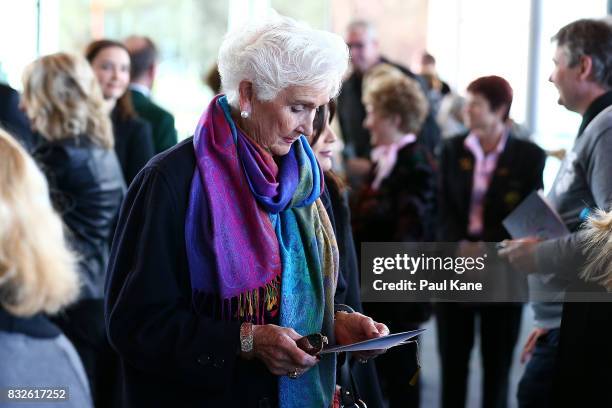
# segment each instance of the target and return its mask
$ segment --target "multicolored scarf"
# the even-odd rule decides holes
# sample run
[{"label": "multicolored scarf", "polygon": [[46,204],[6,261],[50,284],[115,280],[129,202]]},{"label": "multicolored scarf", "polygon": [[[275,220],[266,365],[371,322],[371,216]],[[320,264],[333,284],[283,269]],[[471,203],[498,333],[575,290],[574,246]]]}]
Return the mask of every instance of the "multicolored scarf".
[{"label": "multicolored scarf", "polygon": [[[185,224],[185,235],[195,309],[212,300],[219,303],[221,318],[265,324],[265,311],[280,307],[279,325],[292,328],[302,335],[320,332],[323,327],[333,327],[333,303],[338,271],[338,253],[335,239],[328,216],[319,198],[323,188],[323,175],[304,135],[293,144],[288,154],[275,161],[272,155],[253,142],[235,125],[225,96],[218,96],[210,104],[200,120],[193,139],[197,165],[192,181]],[[296,380],[279,377],[279,399],[281,407],[330,407],[335,385],[335,358],[325,355],[318,364]]]}]

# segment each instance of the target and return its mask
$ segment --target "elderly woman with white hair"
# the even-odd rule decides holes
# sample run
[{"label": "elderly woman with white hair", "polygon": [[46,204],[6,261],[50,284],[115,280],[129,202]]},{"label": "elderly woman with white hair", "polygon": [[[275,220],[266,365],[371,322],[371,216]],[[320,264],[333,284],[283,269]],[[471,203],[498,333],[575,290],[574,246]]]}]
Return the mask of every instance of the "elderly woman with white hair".
[{"label": "elderly woman with white hair", "polygon": [[[321,333],[332,343],[344,344],[389,334],[385,325],[333,303],[338,271],[338,251],[330,220],[320,198],[324,189],[323,174],[305,136],[311,135],[316,110],[336,95],[348,63],[348,50],[339,36],[313,29],[287,18],[276,16],[228,35],[219,50],[219,69],[226,94],[215,97],[201,116],[194,136],[152,160],[132,183],[121,213],[111,256],[106,297],[106,318],[110,341],[122,359],[123,402],[125,406],[180,406],[267,407],[330,407],[333,403],[335,388],[335,355],[317,355],[301,337]],[[372,353],[358,356],[363,359],[377,354]]]}]

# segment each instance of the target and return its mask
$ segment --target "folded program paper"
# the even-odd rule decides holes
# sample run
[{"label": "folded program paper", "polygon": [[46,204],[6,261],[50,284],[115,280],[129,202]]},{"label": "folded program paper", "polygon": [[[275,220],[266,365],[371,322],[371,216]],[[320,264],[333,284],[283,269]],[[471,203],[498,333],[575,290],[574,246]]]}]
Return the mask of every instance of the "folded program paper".
[{"label": "folded program paper", "polygon": [[569,233],[569,231],[563,222],[560,217],[548,202],[541,192],[535,190],[521,202],[503,221],[503,225],[513,239],[518,239],[528,237],[537,237],[544,240],[560,237]]},{"label": "folded program paper", "polygon": [[410,331],[392,334],[385,336],[364,341],[346,345],[340,345],[328,347],[323,349],[320,354],[332,353],[336,352],[363,351],[385,349],[387,349],[404,344],[408,340],[419,335],[425,331],[425,329],[419,329]]}]

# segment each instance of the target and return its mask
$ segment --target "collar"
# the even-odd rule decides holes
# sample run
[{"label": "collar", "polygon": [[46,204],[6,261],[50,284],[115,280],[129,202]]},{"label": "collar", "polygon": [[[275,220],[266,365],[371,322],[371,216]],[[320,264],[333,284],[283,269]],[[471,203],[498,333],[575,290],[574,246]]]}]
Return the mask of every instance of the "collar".
[{"label": "collar", "polygon": [[371,153],[371,157],[372,161],[377,162],[382,158],[389,155],[391,152],[395,153],[402,149],[405,146],[416,141],[416,137],[413,133],[409,133],[404,135],[399,139],[395,142],[389,145],[378,146],[372,149]]},{"label": "collar", "polygon": [[367,74],[370,71],[380,64],[386,64],[391,65],[401,70],[403,69],[401,68],[383,56],[380,56],[377,62],[368,69],[366,73],[356,72],[358,71],[353,71],[352,76],[353,78],[357,79],[360,83]]},{"label": "collar", "polygon": [[612,104],[612,91],[608,91],[597,98],[592,102],[583,115],[583,119],[578,132],[578,137],[582,134],[588,125],[599,113]]},{"label": "collar", "polygon": [[130,83],[129,86],[130,90],[138,92],[142,94],[148,98],[151,96],[151,90],[147,87],[141,84],[134,83]]},{"label": "collar", "polygon": [[0,305],[0,331],[23,334],[31,337],[42,338],[54,338],[60,335],[61,331],[42,314],[38,314],[31,317],[20,317],[12,315],[2,307]]},{"label": "collar", "polygon": [[[486,155],[479,140],[477,135],[471,131],[466,138],[464,142],[464,146],[468,148],[477,158],[482,157],[484,158]],[[488,154],[498,155],[502,153],[505,148],[508,138],[508,131],[504,130],[501,137],[493,151]]]},{"label": "collar", "polygon": [[398,152],[403,148],[409,144],[416,142],[417,138],[414,134],[410,133],[405,135],[391,145],[379,146],[371,150],[371,158],[374,163],[376,163],[374,180],[371,185],[373,189],[377,190],[380,186],[383,180],[390,175],[397,161]]}]

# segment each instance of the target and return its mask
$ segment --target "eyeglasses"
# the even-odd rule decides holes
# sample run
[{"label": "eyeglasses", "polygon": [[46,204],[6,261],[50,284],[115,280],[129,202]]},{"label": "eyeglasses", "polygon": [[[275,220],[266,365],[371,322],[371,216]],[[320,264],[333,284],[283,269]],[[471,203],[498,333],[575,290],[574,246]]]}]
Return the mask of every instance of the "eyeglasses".
[{"label": "eyeglasses", "polygon": [[365,44],[361,42],[353,42],[351,43],[347,43],[348,48],[351,49],[355,48],[357,49],[361,49],[365,47]]}]

